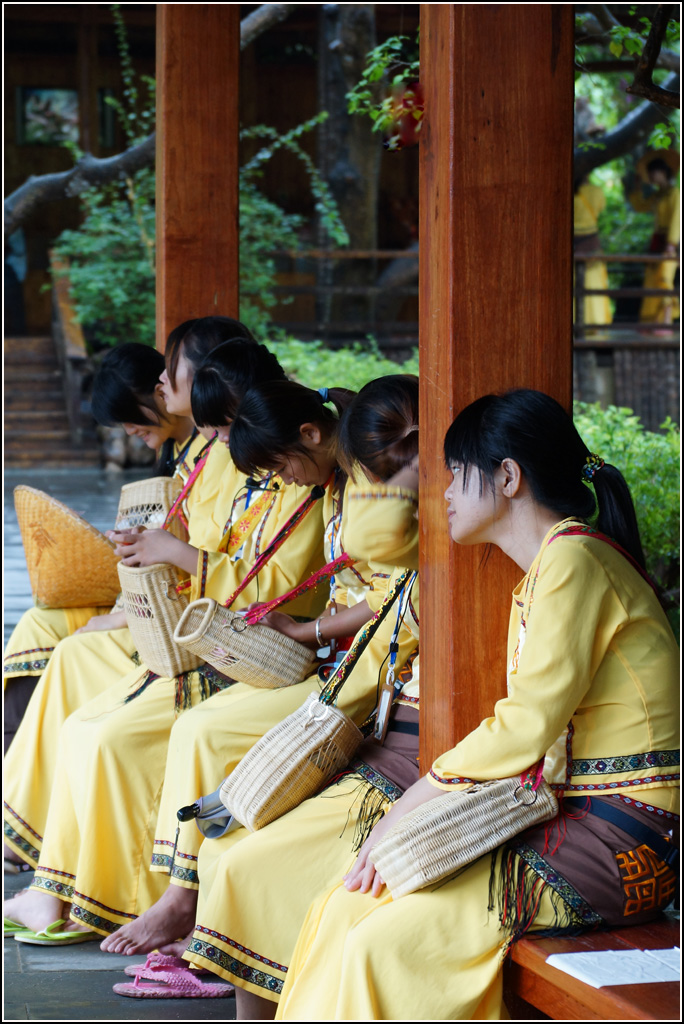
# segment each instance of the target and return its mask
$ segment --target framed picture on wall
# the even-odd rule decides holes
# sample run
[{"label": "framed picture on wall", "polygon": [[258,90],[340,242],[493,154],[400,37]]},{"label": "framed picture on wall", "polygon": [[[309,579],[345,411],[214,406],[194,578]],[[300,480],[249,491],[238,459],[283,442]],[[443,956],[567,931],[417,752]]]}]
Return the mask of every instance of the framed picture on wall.
[{"label": "framed picture on wall", "polygon": [[77,90],[52,88],[16,87],[17,111],[17,145],[39,145],[58,146],[68,142],[78,143],[79,137],[79,107]]}]

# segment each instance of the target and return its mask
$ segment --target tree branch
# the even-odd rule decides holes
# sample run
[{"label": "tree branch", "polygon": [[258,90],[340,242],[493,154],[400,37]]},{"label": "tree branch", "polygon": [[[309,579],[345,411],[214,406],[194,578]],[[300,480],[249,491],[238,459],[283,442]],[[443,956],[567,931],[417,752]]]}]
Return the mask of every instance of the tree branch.
[{"label": "tree branch", "polygon": [[[646,101],[623,118],[617,126],[600,139],[600,148],[592,148],[585,150],[581,148],[575,149],[575,161],[574,172],[575,178],[583,177],[594,169],[632,150],[637,143],[646,139],[657,123],[668,116],[668,112],[656,104]],[[663,85],[669,89],[677,89],[679,85],[679,76],[670,74]]]},{"label": "tree branch", "polygon": [[[586,5],[579,13],[588,13],[589,17],[584,21],[580,30],[576,32],[576,42],[610,43],[610,29],[621,24],[604,5]],[[656,61],[656,66],[675,72],[679,72],[680,62],[680,55],[672,51],[661,48]],[[586,64],[587,70],[592,70],[591,64]],[[601,19],[596,15],[601,10]]]},{"label": "tree branch", "polygon": [[[141,169],[154,163],[155,155],[155,134],[153,133],[140,143],[117,155],[106,158],[96,158],[87,152],[69,171],[30,177],[4,200],[4,232],[5,238],[19,227],[37,207],[46,202],[75,197],[92,185],[102,185],[134,174]],[[263,4],[240,22],[240,49],[243,50],[268,28],[285,20],[298,4]]]},{"label": "tree branch", "polygon": [[269,28],[285,20],[300,5],[294,4],[264,4],[248,15],[240,23],[240,47],[242,51],[261,34]]},{"label": "tree branch", "polygon": [[633,83],[625,91],[630,94],[643,96],[649,100],[671,108],[679,108],[680,103],[678,94],[654,84],[652,78],[653,72],[665,35],[671,10],[673,5],[667,5],[659,4],[651,22],[651,27],[635,72]]}]

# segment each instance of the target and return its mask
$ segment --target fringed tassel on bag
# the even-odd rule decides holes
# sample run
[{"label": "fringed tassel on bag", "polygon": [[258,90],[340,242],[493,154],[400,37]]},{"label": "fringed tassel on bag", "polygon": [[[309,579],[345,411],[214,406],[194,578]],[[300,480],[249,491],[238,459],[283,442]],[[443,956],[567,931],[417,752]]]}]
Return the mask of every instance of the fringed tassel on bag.
[{"label": "fringed tassel on bag", "polygon": [[125,705],[131,702],[139,696],[149,685],[160,677],[149,669],[145,674],[139,686],[124,699],[123,704]]},{"label": "fringed tassel on bag", "polygon": [[353,852],[358,852],[370,835],[371,831],[388,810],[391,804],[387,797],[374,787],[368,785],[366,791],[363,795],[355,827],[352,845]]},{"label": "fringed tassel on bag", "polygon": [[183,711],[189,709],[192,705],[192,678],[193,672],[187,672],[176,677],[175,696],[174,710],[177,715]]},{"label": "fringed tassel on bag", "polygon": [[514,943],[524,936],[536,919],[544,891],[549,894],[553,911],[553,925],[541,931],[535,930],[535,935],[551,937],[577,935],[586,930],[586,926],[556,891],[521,858],[512,849],[505,847],[500,854],[500,862],[497,870],[498,849],[492,852],[491,859],[488,910],[498,909],[499,919],[507,938],[503,951],[504,958]]}]

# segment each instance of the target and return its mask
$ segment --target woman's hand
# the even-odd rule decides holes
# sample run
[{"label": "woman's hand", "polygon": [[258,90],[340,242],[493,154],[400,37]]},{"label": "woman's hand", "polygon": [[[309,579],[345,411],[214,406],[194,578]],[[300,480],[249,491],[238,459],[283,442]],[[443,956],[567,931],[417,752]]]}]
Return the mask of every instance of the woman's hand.
[{"label": "woman's hand", "polygon": [[379,896],[385,884],[369,857],[373,848],[396,823],[408,812],[436,797],[443,795],[443,791],[432,785],[426,777],[422,777],[408,789],[376,825],[360,850],[356,862],[348,874],[343,877],[345,887],[350,891],[370,892],[373,897]]},{"label": "woman's hand", "polygon": [[120,556],[123,564],[129,566],[147,566],[158,563],[170,563],[193,575],[196,574],[198,550],[191,545],[178,539],[163,529],[148,529],[141,533],[129,531],[123,532],[110,531],[109,538],[115,545],[115,553]]},{"label": "woman's hand", "polygon": [[115,612],[91,617],[86,624],[75,631],[74,635],[93,631],[113,630],[123,628],[127,625],[126,614],[122,611]]},{"label": "woman's hand", "polygon": [[315,645],[315,635],[309,636],[313,629],[313,623],[301,623],[297,622],[290,616],[284,613],[273,610],[259,620],[259,624],[263,624],[300,643]]}]

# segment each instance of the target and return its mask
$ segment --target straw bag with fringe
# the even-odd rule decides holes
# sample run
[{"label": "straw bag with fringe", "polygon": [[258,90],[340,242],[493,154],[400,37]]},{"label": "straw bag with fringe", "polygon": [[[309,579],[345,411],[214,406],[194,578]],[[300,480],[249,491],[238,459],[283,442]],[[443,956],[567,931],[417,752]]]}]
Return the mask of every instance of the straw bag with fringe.
[{"label": "straw bag with fringe", "polygon": [[259,622],[270,611],[312,589],[322,581],[354,563],[350,556],[343,554],[310,576],[307,580],[280,597],[243,614],[232,612],[228,606],[236,599],[234,594],[224,606],[211,599],[202,597],[186,607],[174,633],[174,641],[231,679],[261,688],[280,688],[298,683],[308,676],[317,658],[314,650]]},{"label": "straw bag with fringe", "polygon": [[[119,576],[128,625],[142,662],[157,675],[170,678],[199,667],[204,659],[175,641],[174,635],[189,604],[185,589],[174,566],[163,562],[143,567],[119,566]],[[284,525],[268,547],[256,561],[230,599],[231,604],[270,559],[325,492],[324,488],[314,487],[307,497]],[[206,460],[206,455],[203,462],[198,463],[177,500],[178,505]]]},{"label": "straw bag with fringe", "polygon": [[520,776],[476,783],[461,791],[446,793],[427,802],[404,815],[371,850],[369,857],[395,900],[454,873],[528,828],[553,818],[558,814],[558,802],[553,792],[542,776],[543,757],[534,768]]},{"label": "straw bag with fringe", "polygon": [[412,574],[409,569],[399,575],[393,587],[376,614],[357,635],[347,654],[320,694],[312,693],[303,705],[270,730],[254,745],[220,787],[220,800],[236,820],[252,831],[258,830],[288,811],[316,792],[350,761],[364,736],[351,719],[334,704],[345,681]]},{"label": "straw bag with fringe", "polygon": [[28,486],[20,485],[14,489],[15,509],[23,543],[32,592],[37,603],[47,608],[64,608],[113,605],[118,593],[117,558],[112,544],[103,534],[70,508],[42,491]]}]

